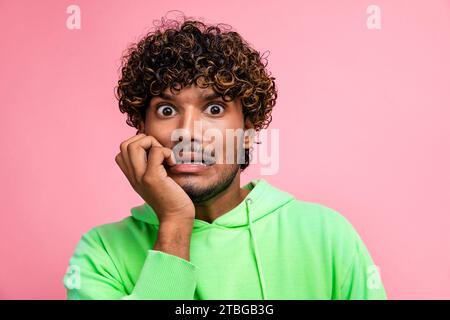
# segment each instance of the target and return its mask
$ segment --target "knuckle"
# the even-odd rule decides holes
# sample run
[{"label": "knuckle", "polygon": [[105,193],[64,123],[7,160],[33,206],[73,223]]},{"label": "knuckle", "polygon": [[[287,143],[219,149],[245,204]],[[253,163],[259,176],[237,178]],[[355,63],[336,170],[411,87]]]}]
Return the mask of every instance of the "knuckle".
[{"label": "knuckle", "polygon": [[123,141],[120,145],[120,148],[121,152],[125,152],[127,149],[127,144],[125,140],[124,143]]},{"label": "knuckle", "polygon": [[127,151],[129,152],[135,149],[137,145],[135,142],[133,142],[129,143],[126,147]]},{"label": "knuckle", "polygon": [[149,156],[153,156],[157,153],[160,152],[160,147],[156,146],[153,146],[149,149],[148,154],[149,152]]},{"label": "knuckle", "polygon": [[160,147],[160,142],[153,136],[149,136],[149,138],[150,138],[152,142],[152,146],[159,147]]}]

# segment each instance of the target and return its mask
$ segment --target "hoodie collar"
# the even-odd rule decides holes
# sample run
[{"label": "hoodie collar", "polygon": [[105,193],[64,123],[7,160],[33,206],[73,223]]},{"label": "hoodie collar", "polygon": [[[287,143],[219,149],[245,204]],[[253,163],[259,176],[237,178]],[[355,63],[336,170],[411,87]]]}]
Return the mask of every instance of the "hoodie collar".
[{"label": "hoodie collar", "polygon": [[[252,180],[242,188],[251,190],[244,199],[234,208],[220,216],[210,223],[199,219],[194,219],[193,229],[195,230],[206,226],[220,226],[230,228],[244,226],[248,225],[248,218],[245,210],[250,210],[252,223],[271,213],[288,202],[295,198],[294,196],[271,185],[266,180],[261,178]],[[131,215],[136,219],[154,225],[159,225],[159,221],[157,216],[151,206],[144,202],[142,205],[131,208]]]}]

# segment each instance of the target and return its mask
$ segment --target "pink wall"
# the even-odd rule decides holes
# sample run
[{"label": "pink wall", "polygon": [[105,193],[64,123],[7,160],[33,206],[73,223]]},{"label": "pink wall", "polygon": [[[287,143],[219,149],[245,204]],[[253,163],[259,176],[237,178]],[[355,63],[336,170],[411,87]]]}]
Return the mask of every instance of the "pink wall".
[{"label": "pink wall", "polygon": [[[229,23],[260,51],[270,50],[269,68],[277,79],[279,99],[273,114],[272,128],[280,128],[280,169],[277,175],[263,178],[303,200],[320,202],[339,211],[350,220],[361,235],[379,268],[390,299],[450,299],[450,126],[450,1],[437,1],[252,1],[97,1],[0,1],[1,63],[0,89],[1,97],[0,135],[2,150],[0,171],[1,185],[0,264],[0,299],[65,299],[62,278],[75,245],[82,233],[96,225],[119,220],[128,215],[130,207],[141,203],[114,161],[120,142],[136,132],[125,124],[125,116],[119,112],[113,92],[118,76],[119,56],[127,45],[145,32],[153,21],[173,9],[214,22]],[[81,7],[81,30],[66,29],[67,8],[71,3]],[[381,7],[381,30],[368,30],[366,8],[372,4]],[[243,183],[259,176],[258,166],[244,174]]]}]

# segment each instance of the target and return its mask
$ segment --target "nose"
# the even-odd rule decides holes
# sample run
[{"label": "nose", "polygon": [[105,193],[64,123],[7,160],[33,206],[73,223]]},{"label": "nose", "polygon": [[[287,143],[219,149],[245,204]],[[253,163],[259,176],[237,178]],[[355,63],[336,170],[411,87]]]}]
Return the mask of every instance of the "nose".
[{"label": "nose", "polygon": [[185,135],[184,139],[202,141],[202,130],[203,132],[202,124],[199,113],[196,107],[191,105],[186,107],[180,119],[179,129],[183,130],[183,135]]},{"label": "nose", "polygon": [[190,105],[184,108],[181,114],[178,127],[178,139],[176,152],[181,151],[178,155],[182,156],[185,152],[202,153],[202,144],[203,146],[202,133],[203,129],[202,127],[201,116],[197,109],[194,105]]}]

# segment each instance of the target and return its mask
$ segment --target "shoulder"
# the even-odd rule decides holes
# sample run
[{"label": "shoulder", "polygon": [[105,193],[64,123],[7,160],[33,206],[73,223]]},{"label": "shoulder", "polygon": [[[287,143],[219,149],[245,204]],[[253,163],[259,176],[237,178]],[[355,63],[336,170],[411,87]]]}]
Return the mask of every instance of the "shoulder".
[{"label": "shoulder", "polygon": [[95,226],[88,231],[90,233],[95,233],[102,237],[110,237],[125,236],[129,234],[135,233],[146,228],[146,224],[141,221],[137,220],[131,216],[129,216],[117,221],[103,224]]},{"label": "shoulder", "polygon": [[131,216],[129,216],[119,221],[98,225],[91,228],[83,234],[78,245],[82,247],[88,244],[93,247],[94,246],[107,252],[111,253],[117,250],[117,248],[123,249],[131,243],[137,246],[141,245],[147,248],[148,244],[148,238],[153,234],[151,226],[146,223],[137,220]]},{"label": "shoulder", "polygon": [[284,222],[283,224],[302,241],[313,244],[320,247],[328,252],[333,252],[336,254],[342,254],[344,258],[349,259],[356,253],[357,248],[362,241],[358,233],[350,221],[339,211],[331,207],[324,204],[299,200],[295,199],[286,205],[280,217]]},{"label": "shoulder", "polygon": [[350,232],[354,231],[353,225],[350,222],[341,212],[326,205],[319,203],[295,199],[287,204],[285,210],[288,219],[291,220],[297,221],[302,224],[306,224],[310,227],[318,227],[326,229],[326,231],[339,233],[344,232]]}]

